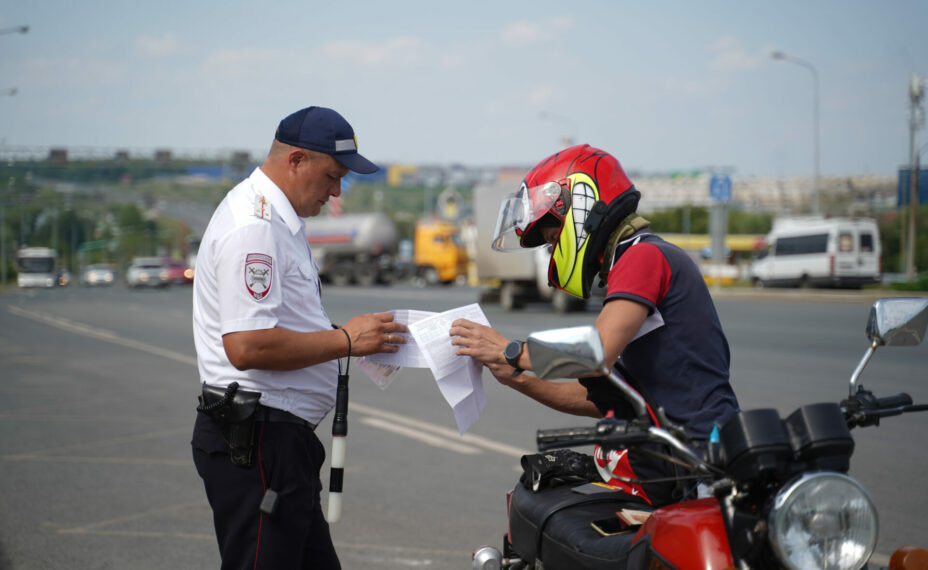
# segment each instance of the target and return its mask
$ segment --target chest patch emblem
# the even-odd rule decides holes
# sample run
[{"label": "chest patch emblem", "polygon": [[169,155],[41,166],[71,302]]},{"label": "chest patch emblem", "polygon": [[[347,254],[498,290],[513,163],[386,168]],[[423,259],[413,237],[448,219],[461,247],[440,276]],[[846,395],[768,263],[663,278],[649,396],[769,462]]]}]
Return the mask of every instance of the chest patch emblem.
[{"label": "chest patch emblem", "polygon": [[244,273],[245,284],[248,292],[254,299],[259,301],[265,298],[271,290],[272,282],[272,257],[264,254],[254,253],[246,254]]}]

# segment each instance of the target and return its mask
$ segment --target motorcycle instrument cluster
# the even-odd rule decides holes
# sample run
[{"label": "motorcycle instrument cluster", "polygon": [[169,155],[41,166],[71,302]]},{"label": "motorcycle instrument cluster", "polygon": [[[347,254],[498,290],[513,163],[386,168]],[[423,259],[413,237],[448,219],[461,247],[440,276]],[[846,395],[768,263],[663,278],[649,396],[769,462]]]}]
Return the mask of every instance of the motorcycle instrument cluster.
[{"label": "motorcycle instrument cluster", "polygon": [[758,409],[739,412],[720,429],[721,454],[725,469],[735,481],[740,482],[756,479],[765,473],[790,474],[807,470],[832,470],[847,473],[854,444],[840,407],[832,402],[802,406],[783,421],[775,409]]}]

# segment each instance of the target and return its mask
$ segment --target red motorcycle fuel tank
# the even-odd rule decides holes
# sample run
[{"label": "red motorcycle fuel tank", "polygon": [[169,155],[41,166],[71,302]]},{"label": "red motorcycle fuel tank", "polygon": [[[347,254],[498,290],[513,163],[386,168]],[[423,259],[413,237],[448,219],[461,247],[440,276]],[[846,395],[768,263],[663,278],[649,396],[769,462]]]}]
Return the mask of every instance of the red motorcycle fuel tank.
[{"label": "red motorcycle fuel tank", "polygon": [[726,530],[718,501],[710,497],[670,505],[654,511],[636,534],[634,543],[646,538],[650,540],[650,549],[675,568],[682,570],[719,570],[734,567]]}]

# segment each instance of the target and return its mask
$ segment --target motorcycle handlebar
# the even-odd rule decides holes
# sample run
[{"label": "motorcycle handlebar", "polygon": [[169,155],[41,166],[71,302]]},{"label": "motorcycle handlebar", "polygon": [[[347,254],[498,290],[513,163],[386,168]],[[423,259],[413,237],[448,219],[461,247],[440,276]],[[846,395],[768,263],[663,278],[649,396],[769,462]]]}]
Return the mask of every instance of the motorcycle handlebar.
[{"label": "motorcycle handlebar", "polygon": [[580,427],[537,430],[536,441],[539,451],[546,451],[551,449],[601,443],[610,436],[621,436],[629,433],[629,426],[627,421],[610,418],[599,421],[594,427]]},{"label": "motorcycle handlebar", "polygon": [[546,451],[551,449],[596,443],[597,435],[597,431],[595,427],[588,428],[565,428],[538,430],[536,436],[537,447],[539,451]]},{"label": "motorcycle handlebar", "polygon": [[863,427],[878,425],[881,418],[899,415],[909,412],[928,411],[928,405],[914,405],[911,396],[906,393],[880,398],[875,397],[870,392],[861,390],[855,398],[842,403],[844,411],[849,427]]},{"label": "motorcycle handlebar", "polygon": [[654,426],[646,427],[613,418],[601,419],[595,427],[548,429],[537,431],[536,438],[538,450],[542,452],[553,449],[595,444],[621,447],[632,446],[650,441],[665,443],[678,452],[678,458],[687,463],[692,467],[706,472],[714,471],[719,475],[725,474],[713,467],[684,443],[666,430]]},{"label": "motorcycle handlebar", "polygon": [[911,396],[906,393],[902,393],[895,395],[882,398],[875,398],[876,407],[881,410],[887,409],[898,408],[904,406],[908,406],[914,404]]}]

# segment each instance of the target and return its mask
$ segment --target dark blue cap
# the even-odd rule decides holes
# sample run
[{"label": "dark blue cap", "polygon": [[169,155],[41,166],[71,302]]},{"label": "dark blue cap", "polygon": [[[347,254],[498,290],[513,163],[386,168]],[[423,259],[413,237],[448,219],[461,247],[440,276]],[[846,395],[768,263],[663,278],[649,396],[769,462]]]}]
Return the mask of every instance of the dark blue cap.
[{"label": "dark blue cap", "polygon": [[357,141],[351,125],[336,111],[323,107],[312,106],[300,110],[286,117],[280,122],[275,135],[275,139],[285,144],[328,154],[344,166],[357,173],[368,174],[378,171],[376,165],[358,153]]}]

